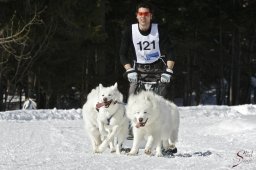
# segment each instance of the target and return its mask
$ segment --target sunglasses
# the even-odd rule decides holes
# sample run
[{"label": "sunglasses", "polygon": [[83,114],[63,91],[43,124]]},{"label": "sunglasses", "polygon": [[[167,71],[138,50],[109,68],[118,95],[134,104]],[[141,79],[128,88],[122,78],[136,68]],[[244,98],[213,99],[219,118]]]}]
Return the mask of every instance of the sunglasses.
[{"label": "sunglasses", "polygon": [[146,16],[144,17],[149,16],[150,12],[137,12],[137,15],[140,16]]}]

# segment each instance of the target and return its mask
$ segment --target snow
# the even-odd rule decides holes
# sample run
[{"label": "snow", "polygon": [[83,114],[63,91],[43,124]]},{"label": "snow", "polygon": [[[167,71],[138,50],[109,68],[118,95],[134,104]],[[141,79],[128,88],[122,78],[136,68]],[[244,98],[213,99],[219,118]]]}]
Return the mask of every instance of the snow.
[{"label": "snow", "polygon": [[[91,151],[91,145],[87,135],[84,129],[84,123],[82,119],[81,109],[63,110],[51,109],[53,110],[20,110],[0,112],[0,169],[3,170],[48,170],[99,169],[116,169],[120,170],[127,169],[163,169],[182,170],[187,169],[191,170],[208,169],[224,170],[231,169],[256,170],[256,105],[222,106],[201,106],[179,107],[181,119],[179,138],[179,142],[177,143],[178,153],[170,157],[158,157],[145,155],[142,146],[137,156],[129,156],[124,153],[118,155],[111,153],[107,150],[101,154],[93,154]],[[130,147],[133,141],[126,141],[125,147]]]}]

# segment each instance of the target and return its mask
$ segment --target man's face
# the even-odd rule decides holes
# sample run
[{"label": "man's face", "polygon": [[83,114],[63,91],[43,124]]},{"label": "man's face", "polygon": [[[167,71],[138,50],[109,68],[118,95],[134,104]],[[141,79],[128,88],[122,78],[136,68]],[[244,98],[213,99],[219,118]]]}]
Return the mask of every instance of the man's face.
[{"label": "man's face", "polygon": [[137,15],[137,19],[139,24],[140,25],[144,27],[145,27],[149,26],[152,18],[152,14],[150,12],[148,8],[142,8],[144,7],[140,8],[139,8],[136,15]]}]

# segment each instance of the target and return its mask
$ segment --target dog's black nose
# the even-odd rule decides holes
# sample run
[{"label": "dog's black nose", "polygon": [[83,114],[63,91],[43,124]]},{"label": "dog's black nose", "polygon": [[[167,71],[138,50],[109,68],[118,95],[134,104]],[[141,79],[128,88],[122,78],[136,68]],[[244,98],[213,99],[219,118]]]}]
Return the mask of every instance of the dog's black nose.
[{"label": "dog's black nose", "polygon": [[105,102],[107,102],[108,101],[106,97],[104,97],[103,100]]},{"label": "dog's black nose", "polygon": [[139,118],[139,122],[143,122],[143,118]]}]

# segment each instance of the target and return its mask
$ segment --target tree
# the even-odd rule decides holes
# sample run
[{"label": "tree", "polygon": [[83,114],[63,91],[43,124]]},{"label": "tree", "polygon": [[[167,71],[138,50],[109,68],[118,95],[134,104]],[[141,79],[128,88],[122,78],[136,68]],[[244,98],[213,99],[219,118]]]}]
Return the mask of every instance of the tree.
[{"label": "tree", "polygon": [[[33,64],[38,57],[40,53],[43,49],[46,43],[49,36],[45,36],[43,39],[39,39],[35,34],[33,35],[37,25],[44,24],[40,18],[40,16],[44,10],[39,10],[35,7],[34,11],[31,15],[24,18],[19,14],[15,11],[7,24],[1,29],[0,48],[2,52],[1,54],[0,75],[2,91],[1,96],[3,96],[3,85],[8,91],[5,96],[6,97],[10,94],[14,96],[17,89],[21,91],[24,86],[24,80],[28,74],[31,70]],[[47,34],[49,35],[51,31],[48,31]],[[2,106],[1,110],[5,109]],[[8,84],[5,82],[9,82]]]}]

